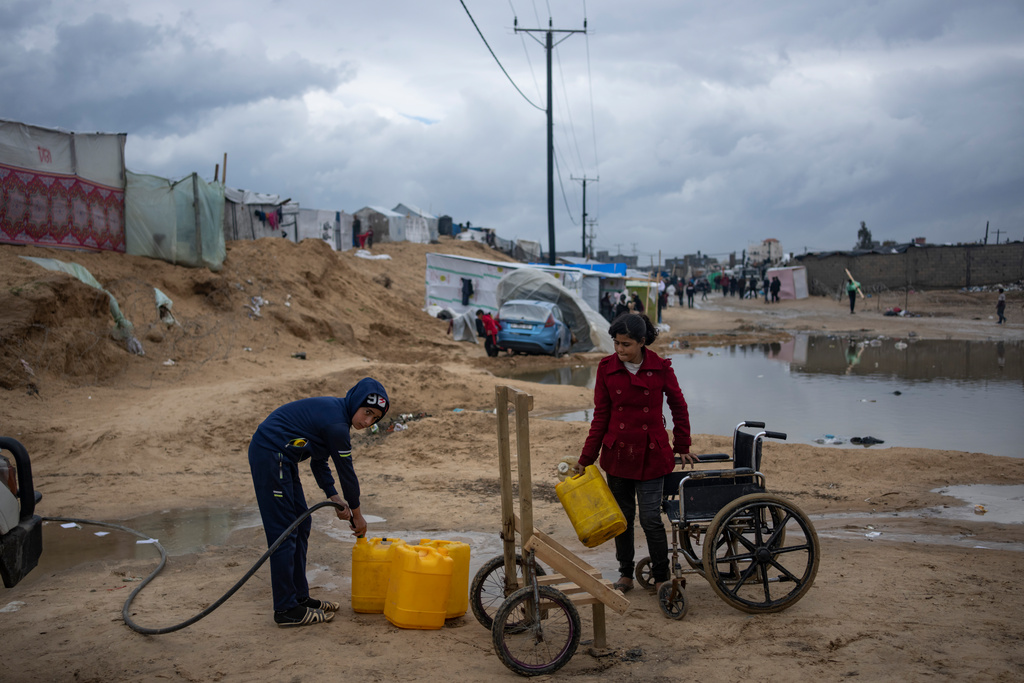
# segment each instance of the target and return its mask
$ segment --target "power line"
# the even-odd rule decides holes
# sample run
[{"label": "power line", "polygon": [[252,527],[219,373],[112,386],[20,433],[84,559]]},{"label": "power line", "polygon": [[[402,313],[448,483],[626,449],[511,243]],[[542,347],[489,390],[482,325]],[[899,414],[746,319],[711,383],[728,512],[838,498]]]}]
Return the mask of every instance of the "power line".
[{"label": "power line", "polygon": [[519,94],[533,107],[541,111],[546,111],[546,109],[535,104],[523,93],[513,80],[499,60],[476,23],[464,1],[460,0],[460,3],[463,7],[467,15],[487,48],[492,55],[499,67]]}]

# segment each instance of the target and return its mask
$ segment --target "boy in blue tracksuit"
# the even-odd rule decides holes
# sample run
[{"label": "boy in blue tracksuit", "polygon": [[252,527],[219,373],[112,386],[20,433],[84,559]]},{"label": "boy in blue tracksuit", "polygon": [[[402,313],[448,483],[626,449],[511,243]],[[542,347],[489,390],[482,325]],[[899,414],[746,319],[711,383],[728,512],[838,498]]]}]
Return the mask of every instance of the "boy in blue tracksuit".
[{"label": "boy in blue tracksuit", "polygon": [[[359,485],[351,459],[350,429],[366,429],[380,420],[388,412],[389,400],[382,384],[371,378],[363,378],[342,397],[319,397],[302,399],[278,407],[259,425],[249,445],[248,456],[258,504],[269,546],[308,509],[299,477],[298,463],[307,459],[316,482],[329,499],[346,507],[335,512],[340,520],[351,520],[356,536],[365,535],[366,523],[360,510]],[[280,626],[299,626],[330,621],[339,607],[338,603],[310,598],[306,577],[306,556],[312,521],[307,517],[272,554],[270,560],[275,622]],[[334,460],[345,501],[338,494],[327,458]]]}]

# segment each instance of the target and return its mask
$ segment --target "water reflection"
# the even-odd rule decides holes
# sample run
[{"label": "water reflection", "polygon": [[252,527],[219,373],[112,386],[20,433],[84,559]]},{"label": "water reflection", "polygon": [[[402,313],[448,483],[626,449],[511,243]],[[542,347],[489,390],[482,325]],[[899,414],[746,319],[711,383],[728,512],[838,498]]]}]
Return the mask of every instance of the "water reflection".
[{"label": "water reflection", "polygon": [[[874,339],[798,334],[788,342],[699,349],[692,353],[670,355],[690,408],[691,426],[695,433],[730,435],[735,424],[741,420],[764,420],[770,428],[789,433],[789,440],[804,443],[826,443],[845,448],[860,448],[849,440],[869,436],[884,440],[883,447],[901,446],[978,452],[1024,458],[1024,345],[1018,342]],[[517,374],[514,378],[553,384],[560,382],[593,389],[597,366],[581,366],[556,372]],[[592,405],[576,411],[546,417],[589,422]]]}]

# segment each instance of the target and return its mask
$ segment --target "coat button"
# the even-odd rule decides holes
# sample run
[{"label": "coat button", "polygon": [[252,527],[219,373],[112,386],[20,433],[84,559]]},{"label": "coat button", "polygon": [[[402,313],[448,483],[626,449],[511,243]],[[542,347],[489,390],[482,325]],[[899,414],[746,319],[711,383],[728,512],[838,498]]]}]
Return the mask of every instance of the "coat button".
[{"label": "coat button", "polygon": [[652,374],[651,370],[646,373],[648,374],[646,375],[650,377]]},{"label": "coat button", "polygon": [[646,413],[649,412],[649,408],[648,407],[644,407],[642,411]]},{"label": "coat button", "polygon": [[621,394],[622,393],[621,389],[617,389],[616,392],[617,394]]},{"label": "coat button", "polygon": [[644,424],[642,427],[645,432],[648,428],[648,425]]},{"label": "coat button", "polygon": [[620,429],[624,429],[625,428],[625,424],[624,423],[620,423]]},{"label": "coat button", "polygon": [[649,395],[650,393],[650,391],[648,390],[644,390],[644,395]]},{"label": "coat button", "polygon": [[656,446],[655,445],[653,442],[649,444],[649,448],[652,449]]},{"label": "coat button", "polygon": [[624,408],[623,406],[619,406],[618,410],[621,412],[625,409]]}]

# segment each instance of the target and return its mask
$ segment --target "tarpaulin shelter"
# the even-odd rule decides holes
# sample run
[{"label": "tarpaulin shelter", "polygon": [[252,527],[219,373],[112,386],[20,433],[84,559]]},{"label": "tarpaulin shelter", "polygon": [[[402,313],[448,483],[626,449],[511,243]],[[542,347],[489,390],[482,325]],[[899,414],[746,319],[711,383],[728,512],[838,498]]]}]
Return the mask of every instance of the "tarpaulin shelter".
[{"label": "tarpaulin shelter", "polygon": [[215,271],[220,269],[226,256],[226,248],[223,229],[224,189],[220,183],[207,183],[194,174],[181,180],[174,181],[151,175],[139,174],[128,171],[127,178],[125,213],[127,253],[161,260],[177,265],[208,268]]},{"label": "tarpaulin shelter", "polygon": [[53,247],[124,252],[126,247],[124,222],[125,184],[124,153],[126,134],[73,133],[0,119],[0,242]]},{"label": "tarpaulin shelter", "polygon": [[774,276],[778,276],[781,284],[779,294],[779,298],[783,300],[788,299],[802,299],[808,297],[808,291],[806,269],[803,265],[794,267],[789,267],[771,268],[767,270],[766,276],[770,282]]},{"label": "tarpaulin shelter", "polygon": [[[397,213],[405,216],[407,220],[405,239],[410,242],[425,243],[437,242],[439,234],[439,218],[413,205],[399,202],[392,210]],[[449,234],[450,232],[450,221],[449,223]]]},{"label": "tarpaulin shelter", "polygon": [[296,242],[305,239],[321,239],[331,246],[335,251],[345,251],[352,248],[352,230],[353,216],[342,211],[333,211],[299,208],[297,215],[297,229]]},{"label": "tarpaulin shelter", "polygon": [[566,323],[573,332],[574,342],[570,349],[571,353],[595,350],[610,354],[615,350],[607,331],[608,321],[578,296],[561,285],[559,281],[550,273],[531,267],[525,267],[508,272],[499,282],[496,290],[499,306],[510,300],[519,299],[536,300],[552,302],[558,306]]},{"label": "tarpaulin shelter", "polygon": [[[497,311],[499,305],[496,291],[498,283],[509,271],[527,267],[522,263],[493,261],[449,254],[428,253],[426,272],[426,306],[435,305],[450,309],[455,313],[480,309],[493,313]],[[598,299],[597,274],[566,266],[549,266],[535,265],[529,267],[548,272],[565,288],[582,299],[593,309],[597,311]],[[594,283],[589,282],[590,278],[594,278]]]},{"label": "tarpaulin shelter", "polygon": [[226,240],[259,239],[265,237],[287,237],[285,230],[283,206],[291,200],[282,200],[279,195],[263,193],[226,187],[224,191],[224,236]]},{"label": "tarpaulin shelter", "polygon": [[379,206],[367,206],[355,212],[361,222],[361,233],[373,228],[373,241],[378,242],[390,242],[405,241],[405,231],[406,219],[404,215],[398,213]]}]

